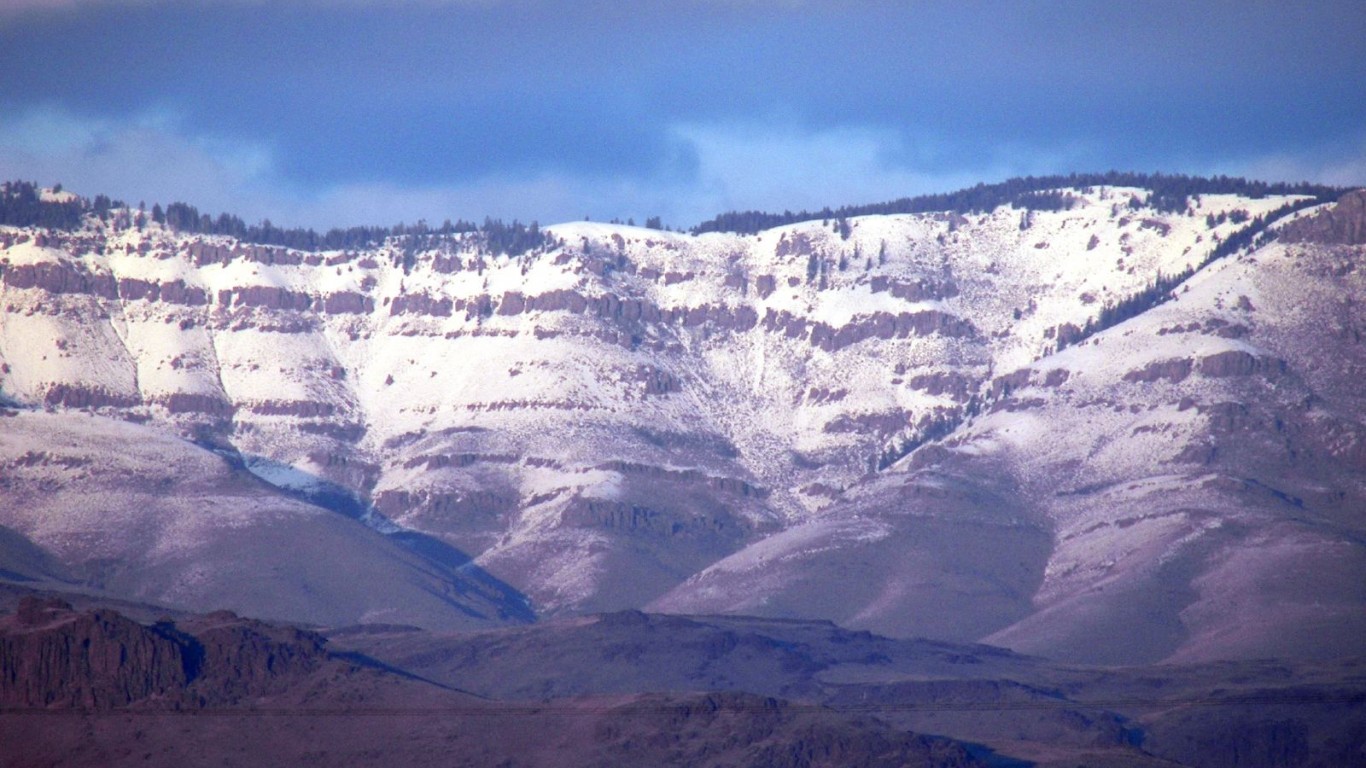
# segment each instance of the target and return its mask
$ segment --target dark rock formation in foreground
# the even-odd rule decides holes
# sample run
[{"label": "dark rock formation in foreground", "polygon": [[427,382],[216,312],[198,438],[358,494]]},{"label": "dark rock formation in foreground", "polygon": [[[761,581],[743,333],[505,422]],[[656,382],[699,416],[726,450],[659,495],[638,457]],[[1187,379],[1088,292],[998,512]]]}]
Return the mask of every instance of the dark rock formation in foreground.
[{"label": "dark rock formation in foreground", "polygon": [[178,766],[187,764],[488,766],[709,766],[754,765],[802,768],[937,766],[955,768],[981,765],[961,743],[894,728],[873,717],[746,693],[670,693],[580,697],[555,701],[489,700],[417,678],[357,654],[331,654],[319,634],[241,618],[225,612],[145,626],[109,609],[75,611],[66,602],[29,597],[11,615],[0,618],[0,764],[57,766],[102,765]]},{"label": "dark rock formation in foreground", "polygon": [[19,709],[31,708],[105,710],[134,706],[185,708],[235,705],[253,697],[289,690],[316,671],[328,660],[321,635],[240,618],[226,611],[197,618],[183,628],[167,620],[148,627],[107,609],[78,612],[60,599],[23,598],[14,614],[0,620],[0,706]]}]

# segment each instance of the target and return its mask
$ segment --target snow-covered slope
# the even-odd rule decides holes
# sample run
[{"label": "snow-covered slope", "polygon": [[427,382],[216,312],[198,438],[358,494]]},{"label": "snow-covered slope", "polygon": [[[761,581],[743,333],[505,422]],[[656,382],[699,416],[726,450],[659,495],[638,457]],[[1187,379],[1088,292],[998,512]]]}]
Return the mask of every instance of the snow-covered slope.
[{"label": "snow-covered slope", "polygon": [[359,622],[442,624],[453,629],[505,624],[531,618],[515,592],[490,578],[419,554],[353,520],[282,495],[219,455],[149,427],[87,414],[6,410],[0,418],[0,479],[4,535],[0,537],[0,576],[33,587],[72,590],[169,606],[217,606],[253,615],[335,626]]},{"label": "snow-covered slope", "polygon": [[980,639],[1025,651],[1107,663],[1181,659],[1360,653],[1366,632],[1366,443],[1363,330],[1366,326],[1366,250],[1359,246],[1287,241],[1215,263],[1184,284],[1175,299],[1013,374],[1011,392],[942,441],[923,447],[881,476],[851,489],[819,519],[784,531],[710,567],[653,605],[664,610],[826,616],[852,626],[872,626],[907,634]]},{"label": "snow-covered slope", "polygon": [[[892,631],[975,638],[1017,626],[1078,585],[1055,575],[1100,551],[1070,549],[1068,536],[1110,513],[1074,493],[1075,514],[1036,500],[1070,461],[1083,473],[1164,482],[1147,468],[1172,445],[1174,432],[1134,431],[1139,424],[1072,425],[1131,387],[1142,416],[1197,433],[1214,418],[1195,406],[1169,411],[1161,380],[1126,382],[1127,371],[1178,356],[1200,360],[1253,342],[1219,335],[1202,312],[1238,313],[1238,301],[1212,310],[1186,297],[1160,311],[1190,307],[1199,328],[1160,334],[1152,350],[1117,341],[1157,334],[1125,326],[1048,357],[1108,304],[1138,293],[1156,279],[1197,265],[1240,226],[1226,214],[1262,215],[1291,200],[1206,194],[1178,215],[1143,207],[1144,189],[1081,189],[1071,210],[877,216],[851,219],[847,238],[832,221],[796,224],[753,235],[687,235],[584,222],[551,228],[560,245],[514,258],[490,253],[473,234],[412,254],[401,241],[373,251],[306,253],[149,229],[113,231],[95,223],[77,234],[0,229],[0,395],[24,405],[88,409],[236,452],[257,475],[383,529],[429,533],[528,595],[542,613],[656,606],[827,615]],[[955,425],[982,403],[995,409],[882,473],[878,467]],[[830,572],[800,565],[826,551],[859,553]],[[971,469],[931,472],[930,456],[977,456]],[[884,513],[893,498],[915,497],[923,515]],[[1093,434],[1112,448],[1067,452]],[[967,545],[1009,557],[958,555]]]}]

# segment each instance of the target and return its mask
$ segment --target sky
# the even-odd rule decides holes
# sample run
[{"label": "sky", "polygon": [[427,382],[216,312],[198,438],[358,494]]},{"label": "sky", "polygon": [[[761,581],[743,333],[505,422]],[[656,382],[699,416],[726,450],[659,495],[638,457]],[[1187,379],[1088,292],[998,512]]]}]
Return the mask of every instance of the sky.
[{"label": "sky", "polygon": [[1027,175],[1128,169],[1366,186],[1366,2],[1147,1],[1137,3],[805,0],[51,0],[0,0],[0,179],[21,179],[148,204],[177,201],[288,226],[316,227],[494,217],[542,222],[659,217],[683,228],[726,210],[795,210],[874,202]]}]

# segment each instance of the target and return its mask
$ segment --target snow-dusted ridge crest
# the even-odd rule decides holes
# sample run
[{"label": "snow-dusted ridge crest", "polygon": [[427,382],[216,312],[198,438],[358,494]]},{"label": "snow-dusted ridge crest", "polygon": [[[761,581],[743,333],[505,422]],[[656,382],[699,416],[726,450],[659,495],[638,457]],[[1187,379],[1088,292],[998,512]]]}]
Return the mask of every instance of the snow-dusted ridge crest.
[{"label": "snow-dusted ridge crest", "polygon": [[[1063,210],[1022,210],[1006,205],[984,214],[917,213],[786,224],[753,235],[692,235],[586,221],[554,225],[545,246],[514,257],[489,251],[476,233],[319,253],[91,220],[74,232],[0,226],[0,393],[20,405],[86,410],[252,457],[247,464],[278,485],[309,493],[308,482],[349,492],[362,517],[380,531],[421,533],[527,595],[541,614],[651,606],[823,617],[901,634],[977,639],[990,635],[1038,651],[1037,615],[1064,616],[1076,635],[1047,637],[1074,654],[1115,625],[1091,606],[1062,608],[1109,578],[1128,558],[1188,585],[1213,577],[1220,553],[1198,547],[1230,530],[1218,438],[1228,402],[1275,410],[1293,392],[1330,403],[1288,345],[1317,316],[1306,308],[1267,297],[1267,274],[1323,296],[1352,297],[1356,271],[1322,273],[1309,265],[1334,258],[1353,263],[1359,247],[1267,244],[1265,239],[1210,263],[1250,223],[1314,217],[1318,209],[1287,213],[1305,197],[1204,194],[1180,211],[1157,210],[1141,187],[1067,189]],[[1350,459],[1358,419],[1341,404],[1317,406],[1340,431],[1338,448],[1323,447],[1313,482],[1343,495],[1334,510],[1360,497]],[[1227,628],[1228,620],[1197,619],[1199,599],[1172,608],[1162,630],[1143,646],[1147,659],[1204,648],[1197,627]],[[1177,298],[1106,329],[1102,313],[1150,290],[1161,276],[1195,274],[1175,287]],[[15,530],[66,563],[96,556],[46,536],[42,521]],[[1127,513],[1121,528],[1110,512],[1156,494],[1180,495],[1183,512]],[[955,615],[926,613],[952,596],[975,595],[974,609]],[[1107,522],[1124,536],[1076,550]],[[1055,495],[1064,486],[1144,489]],[[1325,342],[1303,354],[1338,356]]]}]

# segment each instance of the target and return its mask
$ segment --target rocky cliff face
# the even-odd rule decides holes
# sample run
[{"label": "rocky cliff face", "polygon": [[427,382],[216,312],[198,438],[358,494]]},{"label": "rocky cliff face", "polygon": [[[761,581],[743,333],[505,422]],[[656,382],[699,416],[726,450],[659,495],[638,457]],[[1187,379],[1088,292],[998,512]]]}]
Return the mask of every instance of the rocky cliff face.
[{"label": "rocky cliff face", "polygon": [[[868,217],[850,221],[848,234],[816,221],[750,236],[686,235],[587,223],[551,227],[559,245],[515,258],[488,253],[473,235],[453,238],[426,252],[405,253],[401,242],[374,251],[305,253],[161,231],[0,232],[0,391],[17,404],[90,411],[184,436],[235,458],[258,477],[399,536],[422,533],[448,564],[471,562],[526,594],[542,613],[655,605],[828,615],[884,630],[968,638],[1005,630],[1046,605],[1075,526],[1119,525],[1099,499],[1076,493],[1077,513],[1038,495],[1152,476],[1154,443],[1176,441],[1184,461],[1201,461],[1221,425],[1284,418],[1283,396],[1262,415],[1243,415],[1237,404],[1307,375],[1304,361],[1260,340],[1285,328],[1291,310],[1263,311],[1260,293],[1223,294],[1142,333],[1151,351],[1103,340],[1051,354],[1110,305],[1200,261],[1239,227],[1222,213],[1270,213],[1288,200],[1206,195],[1180,215],[1145,208],[1142,189],[1080,189],[1070,211]],[[98,547],[52,536],[45,516],[3,522],[71,564],[99,562]],[[1035,447],[955,430],[984,408],[973,425],[1029,419]],[[1104,415],[1108,438],[1064,457],[1054,450],[1079,438],[1071,414]],[[1351,284],[1294,275],[1334,297],[1352,334]],[[869,551],[883,554],[826,569],[797,566],[822,552]],[[1181,398],[1182,439],[1153,420]],[[951,455],[980,459],[927,477]],[[1359,491],[1330,484],[1346,507]],[[1342,416],[1334,428],[1353,435],[1355,420]],[[1295,396],[1312,398],[1320,384],[1309,382]],[[733,584],[709,574],[748,573]],[[1306,355],[1335,355],[1320,341]],[[30,448],[11,442],[17,463]]]},{"label": "rocky cliff face", "polygon": [[173,638],[156,633],[108,610],[76,615],[67,604],[29,599],[22,601],[17,612],[6,620],[0,640],[0,668],[5,671],[0,700],[7,707],[70,707],[103,708],[117,707],[182,690],[188,681],[191,664],[184,647]]},{"label": "rocky cliff face", "polygon": [[319,635],[285,626],[270,625],[222,612],[145,626],[107,609],[77,612],[62,601],[28,597],[9,615],[0,615],[0,740],[6,765],[182,765],[195,762],[354,765],[526,765],[530,766],[625,765],[721,766],[743,764],[815,768],[823,766],[980,766],[963,744],[946,738],[920,735],[862,714],[745,693],[651,693],[534,700],[478,698],[389,667],[362,656],[330,654]]},{"label": "rocky cliff face", "polygon": [[1306,242],[1343,245],[1366,245],[1366,191],[1358,190],[1344,195],[1335,205],[1320,211],[1315,215],[1302,218],[1287,225],[1281,238],[1288,242]]},{"label": "rocky cliff face", "polygon": [[17,709],[33,708],[103,710],[133,706],[182,707],[224,706],[252,697],[287,691],[321,667],[326,658],[321,636],[241,619],[227,612],[202,617],[183,629],[168,621],[147,627],[108,609],[78,612],[58,599],[23,598],[14,614],[0,618],[0,705]]}]

